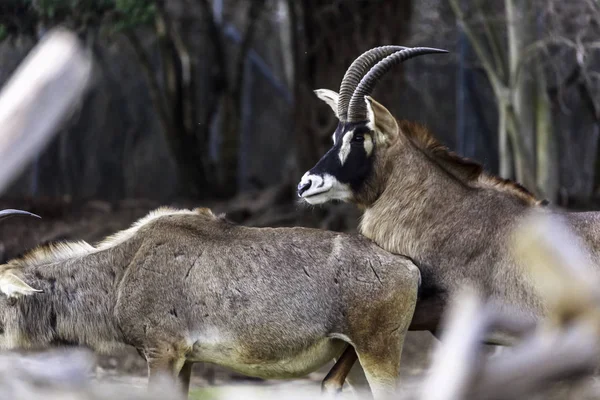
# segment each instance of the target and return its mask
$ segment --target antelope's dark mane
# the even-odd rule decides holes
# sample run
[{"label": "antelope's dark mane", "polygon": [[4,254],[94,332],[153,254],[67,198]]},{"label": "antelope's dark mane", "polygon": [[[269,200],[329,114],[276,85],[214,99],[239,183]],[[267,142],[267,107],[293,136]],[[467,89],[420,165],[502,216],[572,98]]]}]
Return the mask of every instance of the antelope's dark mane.
[{"label": "antelope's dark mane", "polygon": [[420,149],[441,167],[460,181],[470,186],[479,187],[490,187],[496,190],[509,193],[520,199],[525,203],[531,205],[545,205],[547,201],[537,199],[531,192],[521,185],[513,181],[488,174],[484,170],[481,164],[471,159],[461,156],[447,148],[432,135],[427,128],[422,125],[415,122],[403,120],[399,120],[398,124],[402,132]]}]

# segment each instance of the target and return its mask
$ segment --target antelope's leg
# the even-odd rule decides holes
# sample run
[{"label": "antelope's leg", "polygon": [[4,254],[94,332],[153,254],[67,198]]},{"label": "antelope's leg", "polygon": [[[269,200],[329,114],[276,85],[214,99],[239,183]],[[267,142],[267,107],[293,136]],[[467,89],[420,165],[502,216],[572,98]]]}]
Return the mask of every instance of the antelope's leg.
[{"label": "antelope's leg", "polygon": [[351,345],[347,345],[346,348],[324,379],[321,386],[322,392],[333,393],[337,393],[341,391],[345,380],[357,359],[356,353],[354,349]]},{"label": "antelope's leg", "polygon": [[400,360],[404,338],[403,334],[391,341],[389,337],[374,337],[367,343],[363,346],[356,344],[356,350],[359,361],[363,369],[370,387],[372,395],[375,400],[380,400],[394,397],[397,387],[400,370]]},{"label": "antelope's leg", "polygon": [[153,384],[162,379],[166,378],[175,381],[178,375],[184,364],[184,360],[179,361],[170,357],[156,357],[147,360],[149,373],[148,374],[149,384]]},{"label": "antelope's leg", "polygon": [[365,374],[360,362],[355,362],[346,378],[347,383],[349,388],[350,388],[357,398],[365,398],[370,396],[370,390],[368,382]]},{"label": "antelope's leg", "polygon": [[[167,355],[161,355],[150,357],[152,358],[147,357],[148,369],[148,390],[151,391],[156,389],[160,389],[161,384],[167,384],[173,388],[177,387],[181,387],[178,377],[185,364],[185,358],[181,357],[175,357],[169,354]],[[187,398],[188,392],[186,386],[181,392],[183,398]]]},{"label": "antelope's leg", "polygon": [[191,362],[185,362],[179,373],[179,383],[181,391],[187,396],[189,394],[189,390],[192,371],[193,363]]},{"label": "antelope's leg", "polygon": [[406,334],[413,314],[416,301],[416,290],[402,292],[394,289],[394,293],[398,296],[388,301],[383,301],[375,306],[371,304],[369,309],[359,315],[365,315],[366,311],[378,316],[377,323],[367,319],[352,319],[351,329],[347,337],[351,340],[375,400],[393,398],[398,386],[401,356]]}]

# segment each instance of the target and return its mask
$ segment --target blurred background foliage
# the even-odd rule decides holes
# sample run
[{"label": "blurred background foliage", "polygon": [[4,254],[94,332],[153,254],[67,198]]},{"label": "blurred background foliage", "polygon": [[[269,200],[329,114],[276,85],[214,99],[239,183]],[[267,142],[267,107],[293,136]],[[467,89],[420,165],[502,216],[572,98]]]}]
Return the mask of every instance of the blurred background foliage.
[{"label": "blurred background foliage", "polygon": [[563,206],[590,208],[597,204],[600,179],[598,73],[599,5],[595,0],[506,0],[497,2],[480,0],[360,0],[356,1],[278,0],[3,0],[0,4],[0,82],[4,82],[35,43],[53,26],[66,26],[76,31],[95,58],[94,82],[84,102],[44,152],[37,157],[3,197],[9,201],[60,202],[73,206],[99,200],[111,206],[133,198],[160,203],[176,201],[222,201],[278,187],[285,194],[283,202],[294,204],[293,187],[300,176],[326,151],[336,122],[329,109],[311,91],[323,87],[337,90],[345,69],[363,50],[383,44],[419,45],[449,49],[449,56],[416,58],[390,72],[374,93],[397,117],[417,120],[427,125],[440,140],[459,153],[482,162],[488,170],[519,181],[539,195]]}]

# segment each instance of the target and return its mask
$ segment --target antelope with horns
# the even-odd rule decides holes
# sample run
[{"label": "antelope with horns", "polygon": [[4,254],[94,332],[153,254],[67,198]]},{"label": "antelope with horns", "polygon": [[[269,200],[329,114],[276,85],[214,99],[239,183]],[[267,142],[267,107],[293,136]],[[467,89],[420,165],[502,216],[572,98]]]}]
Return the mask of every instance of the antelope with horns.
[{"label": "antelope with horns", "polygon": [[[334,200],[354,203],[364,210],[358,231],[388,251],[410,257],[420,269],[422,277],[418,300],[409,330],[428,330],[435,334],[438,328],[439,318],[450,296],[464,284],[471,284],[501,307],[517,309],[533,322],[546,315],[547,307],[537,294],[536,282],[509,250],[510,235],[530,214],[547,213],[559,216],[584,242],[595,265],[600,265],[600,212],[565,212],[546,205],[519,184],[487,174],[480,164],[451,152],[433,137],[427,129],[415,123],[394,118],[388,110],[370,96],[377,82],[393,65],[418,55],[445,52],[437,49],[384,46],[366,51],[351,64],[342,81],[339,94],[327,89],[315,90],[316,94],[332,108],[340,121],[333,135],[333,146],[302,178],[298,186],[298,195],[306,202],[315,205]],[[507,345],[509,337],[500,335],[489,341]]]},{"label": "antelope with horns", "polygon": [[133,345],[148,363],[150,384],[165,375],[180,383],[183,393],[188,393],[192,363],[199,362],[218,364],[248,375],[264,378],[291,378],[306,375],[334,359],[338,360],[323,384],[337,390],[346,377],[335,372],[346,363],[354,363],[357,355],[373,395],[377,399],[395,389],[404,337],[414,310],[420,277],[418,268],[407,258],[389,253],[362,236],[305,228],[254,228],[235,225],[205,209],[185,210],[162,208],[152,212],[128,228],[93,246],[85,242],[60,242],[40,247],[0,267],[0,348],[41,348],[58,344],[79,344],[102,353],[120,345]]}]

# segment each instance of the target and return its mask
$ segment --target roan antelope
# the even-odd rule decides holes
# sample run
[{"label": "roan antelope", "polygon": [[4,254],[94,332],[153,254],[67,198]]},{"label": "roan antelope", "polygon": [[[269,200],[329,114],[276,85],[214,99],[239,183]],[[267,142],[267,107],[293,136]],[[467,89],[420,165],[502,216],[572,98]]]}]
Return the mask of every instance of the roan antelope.
[{"label": "roan antelope", "polygon": [[[38,348],[58,344],[79,344],[102,353],[122,344],[134,346],[148,362],[150,385],[163,373],[174,380],[178,375],[184,394],[188,393],[192,362],[208,362],[224,366],[248,375],[264,378],[290,378],[306,375],[345,353],[357,355],[375,399],[395,389],[404,337],[414,310],[420,275],[415,265],[405,257],[390,254],[362,236],[305,228],[254,228],[234,225],[205,208],[184,211],[161,207],[126,229],[93,246],[85,242],[60,242],[40,247],[0,267],[0,326],[0,348]],[[343,351],[350,344],[355,351]]]},{"label": "roan antelope", "polygon": [[[298,186],[298,195],[306,202],[315,205],[334,200],[354,203],[364,210],[359,228],[360,232],[388,251],[410,257],[421,270],[422,280],[414,316],[409,330],[428,330],[436,334],[440,317],[451,294],[466,283],[472,285],[501,306],[510,306],[534,321],[545,315],[547,307],[537,294],[535,280],[531,278],[509,250],[511,232],[531,213],[551,213],[564,218],[566,225],[582,238],[595,265],[600,265],[600,212],[563,212],[547,206],[519,184],[487,174],[480,164],[451,152],[432,136],[426,128],[413,122],[396,120],[387,109],[370,96],[375,84],[392,66],[409,58],[423,54],[444,52],[436,49],[383,46],[366,51],[354,61],[343,78],[339,94],[327,89],[315,90],[316,94],[330,106],[340,121],[333,135],[333,146],[314,167],[305,173]],[[506,345],[509,337],[496,336],[488,341]]]}]

